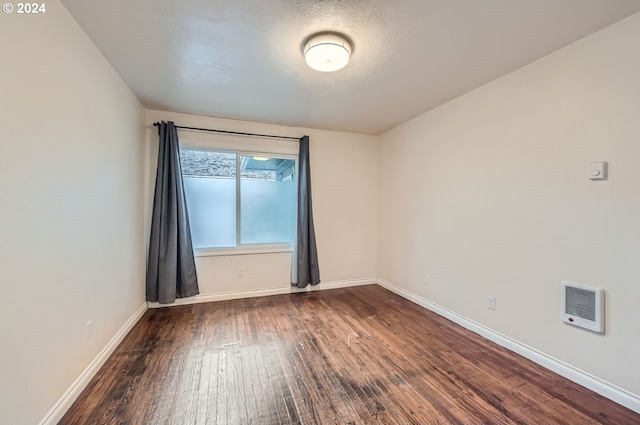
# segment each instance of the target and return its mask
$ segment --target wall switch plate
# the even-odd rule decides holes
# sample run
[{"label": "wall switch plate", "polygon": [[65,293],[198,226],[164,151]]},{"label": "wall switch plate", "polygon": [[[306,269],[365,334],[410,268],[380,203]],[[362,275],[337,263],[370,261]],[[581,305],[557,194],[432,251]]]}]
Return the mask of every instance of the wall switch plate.
[{"label": "wall switch plate", "polygon": [[495,297],[489,295],[487,303],[487,308],[491,310],[495,310]]},{"label": "wall switch plate", "polygon": [[93,331],[93,322],[94,321],[90,320],[85,323],[85,340],[89,341],[92,337]]}]

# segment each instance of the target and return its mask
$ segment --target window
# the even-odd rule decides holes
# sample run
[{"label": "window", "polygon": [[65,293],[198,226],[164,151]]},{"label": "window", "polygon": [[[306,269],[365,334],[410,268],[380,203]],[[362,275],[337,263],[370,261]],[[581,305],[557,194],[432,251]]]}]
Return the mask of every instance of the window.
[{"label": "window", "polygon": [[241,248],[259,245],[288,244],[293,243],[295,228],[296,200],[296,158],[285,155],[263,154],[189,149],[181,148],[182,171],[194,248]]}]

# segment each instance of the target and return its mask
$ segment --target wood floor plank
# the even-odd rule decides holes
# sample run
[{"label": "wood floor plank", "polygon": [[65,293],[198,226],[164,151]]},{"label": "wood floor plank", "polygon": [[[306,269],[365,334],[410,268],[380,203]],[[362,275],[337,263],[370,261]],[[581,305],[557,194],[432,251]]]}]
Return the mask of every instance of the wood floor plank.
[{"label": "wood floor plank", "polygon": [[640,424],[640,415],[614,403],[376,285],[351,288],[181,306],[147,311],[58,424],[64,425],[264,424],[268,425],[381,424],[603,424]]},{"label": "wood floor plank", "polygon": [[209,400],[210,378],[214,375],[212,372],[212,355],[210,351],[204,350],[202,352],[202,360],[199,378],[198,391],[196,398],[196,409],[194,425],[206,425],[207,413],[209,409]]}]

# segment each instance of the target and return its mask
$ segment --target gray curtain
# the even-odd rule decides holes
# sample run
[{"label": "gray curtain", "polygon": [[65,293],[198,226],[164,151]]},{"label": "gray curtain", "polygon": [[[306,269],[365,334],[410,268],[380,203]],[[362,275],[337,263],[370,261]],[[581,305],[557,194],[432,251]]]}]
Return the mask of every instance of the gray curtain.
[{"label": "gray curtain", "polygon": [[309,158],[309,136],[303,136],[300,140],[299,154],[298,193],[297,199],[298,203],[297,212],[297,232],[292,269],[292,285],[301,288],[305,288],[308,284],[315,285],[320,284],[320,278],[312,210],[310,169]]},{"label": "gray curtain", "polygon": [[159,150],[149,247],[147,271],[146,300],[166,304],[173,303],[176,299],[195,295],[199,293],[194,257],[182,177],[177,130],[173,122],[162,122],[159,126]]}]

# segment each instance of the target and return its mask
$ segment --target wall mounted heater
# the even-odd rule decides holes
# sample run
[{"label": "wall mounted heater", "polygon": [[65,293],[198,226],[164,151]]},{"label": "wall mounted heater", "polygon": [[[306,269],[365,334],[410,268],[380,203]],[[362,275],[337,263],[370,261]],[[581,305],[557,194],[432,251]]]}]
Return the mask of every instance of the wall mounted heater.
[{"label": "wall mounted heater", "polygon": [[561,282],[562,296],[562,312],[561,317],[563,321],[569,324],[600,333],[604,333],[604,290],[585,286],[566,281]]}]

